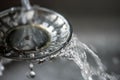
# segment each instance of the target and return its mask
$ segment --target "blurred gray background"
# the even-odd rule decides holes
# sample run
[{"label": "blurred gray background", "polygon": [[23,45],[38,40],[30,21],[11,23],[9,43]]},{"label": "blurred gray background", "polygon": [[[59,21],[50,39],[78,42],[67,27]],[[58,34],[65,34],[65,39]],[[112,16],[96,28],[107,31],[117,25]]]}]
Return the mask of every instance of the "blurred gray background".
[{"label": "blurred gray background", "polygon": [[[119,37],[120,31],[120,1],[118,0],[31,0],[31,3],[39,5],[43,7],[48,7],[46,8],[52,9],[62,14],[69,20],[73,27],[74,31],[78,36],[80,41],[84,42],[85,43],[98,54],[104,64],[107,68],[107,72],[110,73],[115,73],[120,74],[120,35]],[[46,62],[40,65],[36,65],[35,68],[36,73],[37,71],[37,75],[35,79],[33,80],[82,80],[82,79],[79,68],[78,67],[75,63],[70,61],[57,59],[58,60],[56,60],[52,62]],[[28,80],[25,75],[27,71],[29,71],[28,67],[28,63],[24,62],[13,62],[6,65],[5,64],[6,70],[5,69],[4,74],[1,78],[0,76],[0,80]],[[1,11],[10,7],[16,6],[20,6],[20,0],[2,0],[0,3],[0,11]]]}]

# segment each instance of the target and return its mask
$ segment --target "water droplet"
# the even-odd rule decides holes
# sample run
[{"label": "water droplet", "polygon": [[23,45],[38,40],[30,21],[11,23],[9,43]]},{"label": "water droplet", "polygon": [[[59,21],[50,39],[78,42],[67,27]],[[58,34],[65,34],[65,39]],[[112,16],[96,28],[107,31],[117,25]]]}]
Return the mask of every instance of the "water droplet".
[{"label": "water droplet", "polygon": [[1,66],[0,69],[2,72],[4,70],[4,66]]},{"label": "water droplet", "polygon": [[35,54],[33,52],[31,55],[30,53],[30,58],[35,58]]},{"label": "water droplet", "polygon": [[35,78],[36,74],[34,71],[29,71],[31,72],[28,72],[26,76],[27,76],[27,78],[31,79]]},{"label": "water droplet", "polygon": [[33,78],[36,76],[36,73],[33,71],[31,71],[29,75],[32,79]]},{"label": "water droplet", "polygon": [[31,63],[30,62],[29,68],[32,69],[33,69],[34,65]]}]

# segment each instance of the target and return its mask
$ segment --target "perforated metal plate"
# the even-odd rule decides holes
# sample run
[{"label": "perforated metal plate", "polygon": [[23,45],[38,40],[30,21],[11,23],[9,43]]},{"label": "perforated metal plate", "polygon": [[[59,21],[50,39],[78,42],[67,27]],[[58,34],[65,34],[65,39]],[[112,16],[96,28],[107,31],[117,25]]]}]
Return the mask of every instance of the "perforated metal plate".
[{"label": "perforated metal plate", "polygon": [[5,44],[0,47],[5,49],[3,50],[2,50],[0,54],[5,57],[13,59],[21,60],[28,59],[40,59],[51,56],[52,55],[56,55],[58,51],[62,49],[69,41],[71,37],[72,33],[72,29],[70,25],[66,19],[64,17],[57,13],[51,10],[44,8],[36,6],[35,6],[32,8],[36,11],[37,15],[34,15],[34,18],[30,24],[24,24],[24,25],[19,22],[18,21],[20,14],[21,8],[12,8],[8,10],[1,13],[0,14],[0,20],[1,24],[0,29],[1,30],[4,32],[4,37],[2,42],[0,42]]}]

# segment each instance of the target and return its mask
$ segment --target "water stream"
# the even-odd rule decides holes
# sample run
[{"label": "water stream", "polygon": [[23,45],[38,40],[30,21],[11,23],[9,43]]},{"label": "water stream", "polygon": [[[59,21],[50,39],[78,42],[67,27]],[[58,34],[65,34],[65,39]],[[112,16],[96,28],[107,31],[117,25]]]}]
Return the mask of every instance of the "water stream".
[{"label": "water stream", "polygon": [[[82,76],[84,80],[120,80],[118,79],[113,75],[111,75],[107,73],[106,74],[105,67],[102,63],[100,58],[85,44],[79,41],[79,40],[76,35],[73,34],[73,36],[70,42],[65,48],[61,50],[59,56],[65,59],[71,60],[75,62],[78,66],[80,69]],[[33,70],[34,65],[31,63],[29,66],[30,70],[31,70],[28,76],[26,77],[30,78],[34,78],[35,76],[35,72]],[[4,69],[4,67],[2,63],[0,63],[0,76],[1,76]],[[89,58],[93,60],[92,61],[87,58],[91,57]]]},{"label": "water stream", "polygon": [[[117,78],[113,76],[108,74],[107,72],[106,74],[105,67],[102,63],[100,58],[85,44],[79,41],[76,35],[73,34],[73,36],[70,42],[65,48],[61,50],[59,56],[64,58],[70,60],[74,61],[79,67],[83,78],[85,80],[118,80]],[[35,76],[35,72],[33,70],[33,66],[35,65],[31,64],[30,65],[30,70],[31,70],[30,74],[33,78]],[[23,4],[23,7],[26,7],[27,10],[30,10],[31,8],[28,2],[24,2],[22,3],[26,3],[25,5]],[[4,69],[3,65],[0,62],[0,75],[2,75],[2,72]],[[27,18],[25,17],[24,19],[23,15],[21,19],[24,21],[22,22],[24,22],[28,21],[26,19],[29,19],[29,16],[27,16]],[[89,57],[91,57],[91,60],[89,60]],[[32,12],[32,16],[34,13],[35,12]],[[27,4],[28,3],[28,6],[26,6]],[[21,0],[23,1],[25,0]],[[91,61],[92,59],[92,63]]]},{"label": "water stream", "polygon": [[[61,52],[60,56],[64,57],[62,58],[67,58],[69,60],[73,60],[79,67],[81,71],[82,76],[84,79],[85,80],[117,80],[117,78],[113,76],[108,74],[108,73],[105,72],[105,67],[102,63],[100,59],[87,45],[83,43],[78,40],[77,36],[73,35],[71,42],[67,45],[67,47],[61,50]],[[89,56],[90,57],[91,57],[92,61],[91,63],[89,59],[88,61]]]}]

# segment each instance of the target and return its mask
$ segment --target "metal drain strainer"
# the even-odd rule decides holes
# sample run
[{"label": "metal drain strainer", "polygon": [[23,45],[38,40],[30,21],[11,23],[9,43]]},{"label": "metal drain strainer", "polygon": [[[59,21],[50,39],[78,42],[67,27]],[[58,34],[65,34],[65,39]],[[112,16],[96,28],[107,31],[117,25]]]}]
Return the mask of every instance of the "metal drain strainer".
[{"label": "metal drain strainer", "polygon": [[23,7],[17,8],[18,7],[11,8],[7,10],[0,13],[0,55],[7,58],[19,60],[32,59],[43,59],[43,58],[52,56],[57,54],[57,52],[63,48],[69,41],[71,37],[72,33],[72,29],[70,25],[66,19],[61,15],[51,10],[37,6],[35,6],[31,7],[27,1],[27,5],[25,5],[27,0],[22,0],[23,2]]}]

